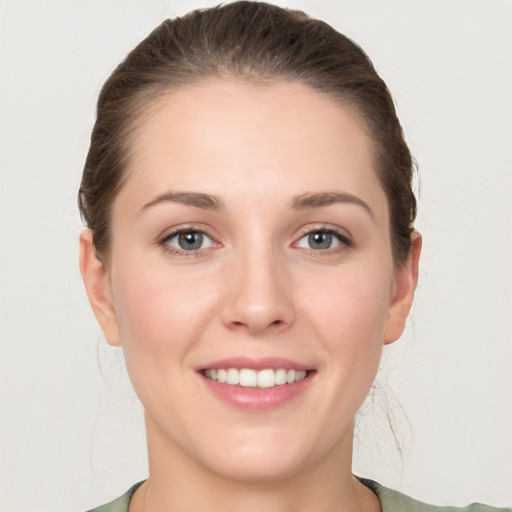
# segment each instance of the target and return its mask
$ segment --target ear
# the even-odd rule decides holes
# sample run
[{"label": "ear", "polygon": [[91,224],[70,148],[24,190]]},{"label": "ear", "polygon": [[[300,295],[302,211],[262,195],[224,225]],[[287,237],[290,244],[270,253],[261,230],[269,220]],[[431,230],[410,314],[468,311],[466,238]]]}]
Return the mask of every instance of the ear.
[{"label": "ear", "polygon": [[384,337],[384,344],[389,344],[399,339],[405,328],[406,321],[412,304],[415,289],[417,285],[418,279],[419,260],[422,246],[422,240],[421,235],[416,231],[411,232],[411,249],[406,263],[401,267],[395,269],[393,296],[388,311]]},{"label": "ear", "polygon": [[119,331],[115,309],[112,298],[109,273],[103,262],[98,259],[93,242],[93,232],[89,229],[85,229],[80,236],[79,242],[80,248],[79,261],[80,271],[84,282],[88,297],[94,313],[102,329],[106,339],[109,344],[115,346],[121,346]]}]

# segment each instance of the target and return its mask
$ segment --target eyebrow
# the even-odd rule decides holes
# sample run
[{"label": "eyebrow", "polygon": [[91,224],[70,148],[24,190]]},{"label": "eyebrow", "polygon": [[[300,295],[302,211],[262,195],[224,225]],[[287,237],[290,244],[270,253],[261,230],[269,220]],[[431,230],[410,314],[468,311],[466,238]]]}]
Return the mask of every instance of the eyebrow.
[{"label": "eyebrow", "polygon": [[[337,203],[349,203],[358,205],[364,208],[373,219],[374,215],[368,204],[358,197],[350,193],[329,191],[327,192],[312,193],[308,192],[294,197],[291,202],[291,207],[296,210],[317,208]],[[154,199],[144,205],[138,212],[140,214],[145,210],[161,203],[172,202],[207,210],[221,210],[225,208],[224,202],[218,197],[213,195],[195,192],[167,192],[158,196]]]},{"label": "eyebrow", "polygon": [[169,202],[181,204],[207,210],[220,210],[225,208],[224,204],[222,200],[216,196],[202,193],[192,192],[167,192],[158,196],[143,206],[139,211],[139,215],[144,211],[156,205]]},{"label": "eyebrow", "polygon": [[325,191],[327,192],[310,193],[306,193],[296,196],[292,199],[291,206],[294,209],[298,210],[322,207],[331,205],[337,203],[348,203],[360,206],[374,219],[374,214],[368,204],[358,197],[349,193],[333,191]]}]

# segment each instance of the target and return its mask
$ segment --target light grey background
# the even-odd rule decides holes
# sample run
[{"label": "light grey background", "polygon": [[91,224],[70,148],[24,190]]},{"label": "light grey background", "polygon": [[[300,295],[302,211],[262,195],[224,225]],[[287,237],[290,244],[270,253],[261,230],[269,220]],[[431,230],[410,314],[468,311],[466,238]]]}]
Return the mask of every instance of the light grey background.
[{"label": "light grey background", "polygon": [[[276,3],[302,9],[327,21],[363,45],[392,91],[409,141],[422,173],[419,227],[425,239],[417,301],[403,340],[386,349],[380,381],[386,395],[377,391],[374,404],[359,422],[355,470],[431,503],[464,505],[473,499],[503,506],[512,504],[512,150],[512,2],[508,0],[284,0]],[[147,473],[141,411],[124,375],[121,355],[104,343],[87,302],[77,267],[77,240],[81,224],[74,204],[100,86],[125,53],[163,19],[216,1],[112,0],[4,0],[0,3],[1,83],[0,225],[1,261],[0,511],[64,512],[84,510],[115,497]],[[383,410],[386,400],[397,418],[399,435],[406,446],[403,462],[393,446]],[[409,419],[400,413],[395,394]]]}]

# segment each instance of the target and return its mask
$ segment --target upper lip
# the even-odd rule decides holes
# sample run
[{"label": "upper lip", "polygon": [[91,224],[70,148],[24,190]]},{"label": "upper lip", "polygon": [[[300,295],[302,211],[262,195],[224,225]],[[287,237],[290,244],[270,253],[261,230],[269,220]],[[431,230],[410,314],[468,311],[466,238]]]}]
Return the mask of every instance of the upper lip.
[{"label": "upper lip", "polygon": [[224,369],[228,368],[262,370],[267,369],[284,369],[288,370],[292,369],[306,371],[314,369],[311,366],[305,365],[286,358],[275,358],[271,357],[259,358],[237,357],[232,357],[211,362],[199,367],[198,370],[220,369]]}]

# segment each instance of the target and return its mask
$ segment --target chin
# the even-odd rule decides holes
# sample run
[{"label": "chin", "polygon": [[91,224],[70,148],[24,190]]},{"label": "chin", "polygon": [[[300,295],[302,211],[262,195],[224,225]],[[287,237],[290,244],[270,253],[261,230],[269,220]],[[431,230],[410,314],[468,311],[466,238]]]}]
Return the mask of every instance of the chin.
[{"label": "chin", "polygon": [[300,436],[298,430],[283,429],[277,432],[273,429],[264,428],[242,433],[231,432],[230,443],[225,439],[219,439],[218,443],[205,446],[202,454],[196,452],[195,457],[197,461],[212,472],[223,478],[233,481],[255,483],[275,482],[285,480],[294,476],[313,466],[320,460],[335,454],[339,458],[340,450],[324,439],[324,443],[315,442],[308,436]]},{"label": "chin", "polygon": [[243,456],[238,456],[230,452],[229,460],[219,461],[210,469],[215,473],[225,479],[233,481],[252,483],[262,483],[282,481],[291,477],[300,472],[304,465],[304,461],[299,461],[287,454],[283,453],[275,453],[267,456],[264,452],[253,457]]}]

